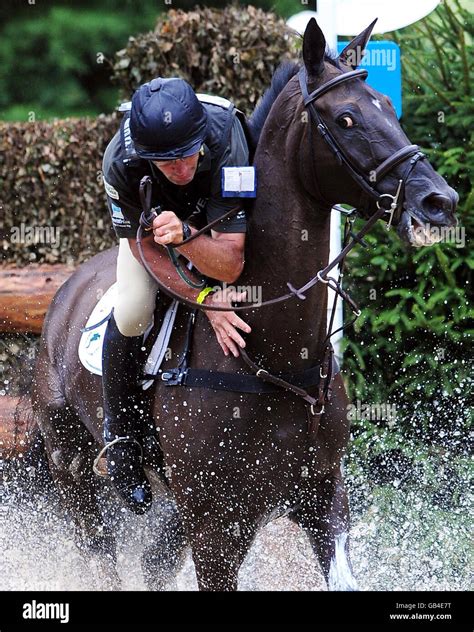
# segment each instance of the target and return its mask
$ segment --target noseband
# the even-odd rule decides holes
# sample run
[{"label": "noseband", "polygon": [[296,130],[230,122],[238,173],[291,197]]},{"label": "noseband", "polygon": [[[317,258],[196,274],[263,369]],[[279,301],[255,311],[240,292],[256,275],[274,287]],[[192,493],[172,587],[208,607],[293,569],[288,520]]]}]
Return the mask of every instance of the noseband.
[{"label": "noseband", "polygon": [[[318,99],[334,88],[354,79],[361,78],[366,79],[368,75],[367,70],[361,69],[344,73],[329,81],[309,94],[307,86],[307,69],[303,66],[299,72],[298,76],[305,107],[308,107],[312,121],[316,124],[317,130],[328,145],[340,165],[345,167],[353,179],[369,197],[376,200],[377,208],[386,212],[389,216],[387,228],[390,228],[393,219],[399,220],[403,209],[406,183],[410,174],[418,162],[426,157],[417,145],[408,145],[398,150],[379,165],[374,172],[374,181],[378,183],[396,167],[410,158],[410,161],[405,170],[394,195],[380,192],[372,186],[370,178],[365,173],[361,172],[338,142],[324,121],[315,105]],[[312,148],[311,129],[310,125],[310,143]],[[315,172],[314,160],[313,167]]]}]

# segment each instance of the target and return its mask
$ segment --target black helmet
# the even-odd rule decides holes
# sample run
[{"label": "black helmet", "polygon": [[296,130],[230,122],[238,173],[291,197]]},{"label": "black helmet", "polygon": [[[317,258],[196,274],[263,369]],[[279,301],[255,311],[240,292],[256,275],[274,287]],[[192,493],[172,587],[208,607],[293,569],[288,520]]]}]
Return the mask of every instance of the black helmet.
[{"label": "black helmet", "polygon": [[155,160],[171,160],[190,156],[198,152],[205,138],[207,126],[207,114],[190,85],[185,80],[178,78],[156,78],[151,81],[140,86],[133,95],[130,118],[130,130],[136,152],[141,158]]}]

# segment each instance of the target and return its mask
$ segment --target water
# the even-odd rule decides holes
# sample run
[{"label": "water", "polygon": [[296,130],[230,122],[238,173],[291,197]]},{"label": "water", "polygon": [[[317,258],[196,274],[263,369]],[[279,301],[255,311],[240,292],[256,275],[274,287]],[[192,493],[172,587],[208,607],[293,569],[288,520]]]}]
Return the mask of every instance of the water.
[{"label": "water", "polygon": [[[451,504],[433,502],[433,496],[419,485],[403,486],[395,484],[375,486],[359,477],[353,478],[349,474],[349,487],[353,488],[351,542],[353,567],[360,590],[473,590],[470,575],[468,504],[462,488]],[[64,515],[56,499],[16,495],[14,489],[8,488],[0,499],[0,545],[2,552],[0,567],[0,590],[99,590],[105,588],[81,557],[74,543],[72,523]],[[325,582],[305,534],[285,517],[271,523],[261,530],[241,569],[239,583],[240,590],[304,590],[317,591],[326,590]],[[124,590],[147,590],[140,567],[140,554],[151,538],[158,511],[156,507],[148,517],[136,517],[128,514],[118,539],[118,568]],[[192,561],[189,553],[175,584],[169,587],[181,590],[197,590],[197,585]]]}]

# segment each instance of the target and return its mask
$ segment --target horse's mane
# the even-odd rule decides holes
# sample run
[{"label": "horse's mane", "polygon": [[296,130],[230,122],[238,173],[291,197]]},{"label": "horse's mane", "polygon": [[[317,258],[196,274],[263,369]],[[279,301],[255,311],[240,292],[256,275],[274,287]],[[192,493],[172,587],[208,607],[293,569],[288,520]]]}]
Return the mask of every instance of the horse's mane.
[{"label": "horse's mane", "polygon": [[[248,120],[248,124],[254,147],[256,147],[265,122],[273,104],[278,96],[282,91],[292,77],[297,74],[301,67],[301,62],[283,61],[277,68],[273,74],[270,87],[265,92],[252,114]],[[326,50],[325,60],[334,66],[340,68],[338,56]]]},{"label": "horse's mane", "polygon": [[265,92],[248,121],[248,123],[254,147],[256,147],[262,130],[267,117],[276,98],[282,91],[290,79],[300,70],[301,63],[285,61],[280,64],[275,71],[272,77],[271,85]]}]

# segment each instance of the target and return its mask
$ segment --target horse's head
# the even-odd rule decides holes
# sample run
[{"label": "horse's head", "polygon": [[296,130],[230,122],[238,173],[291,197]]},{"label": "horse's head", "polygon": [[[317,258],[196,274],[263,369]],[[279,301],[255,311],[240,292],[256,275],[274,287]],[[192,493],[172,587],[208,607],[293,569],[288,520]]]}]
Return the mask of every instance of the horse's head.
[{"label": "horse's head", "polygon": [[380,205],[387,210],[387,217],[396,225],[401,238],[414,246],[428,243],[429,226],[448,227],[457,224],[454,214],[459,196],[433,168],[417,146],[411,145],[401,127],[389,98],[373,89],[364,81],[367,71],[356,69],[362,58],[375,22],[348,44],[337,59],[330,59],[325,55],[326,43],[324,35],[313,18],[306,28],[303,41],[303,55],[304,65],[299,78],[311,126],[310,140],[315,153],[321,157],[317,164],[317,180],[314,184],[314,195],[325,201],[328,206],[338,203],[346,203],[357,207],[367,215],[374,213]]}]

